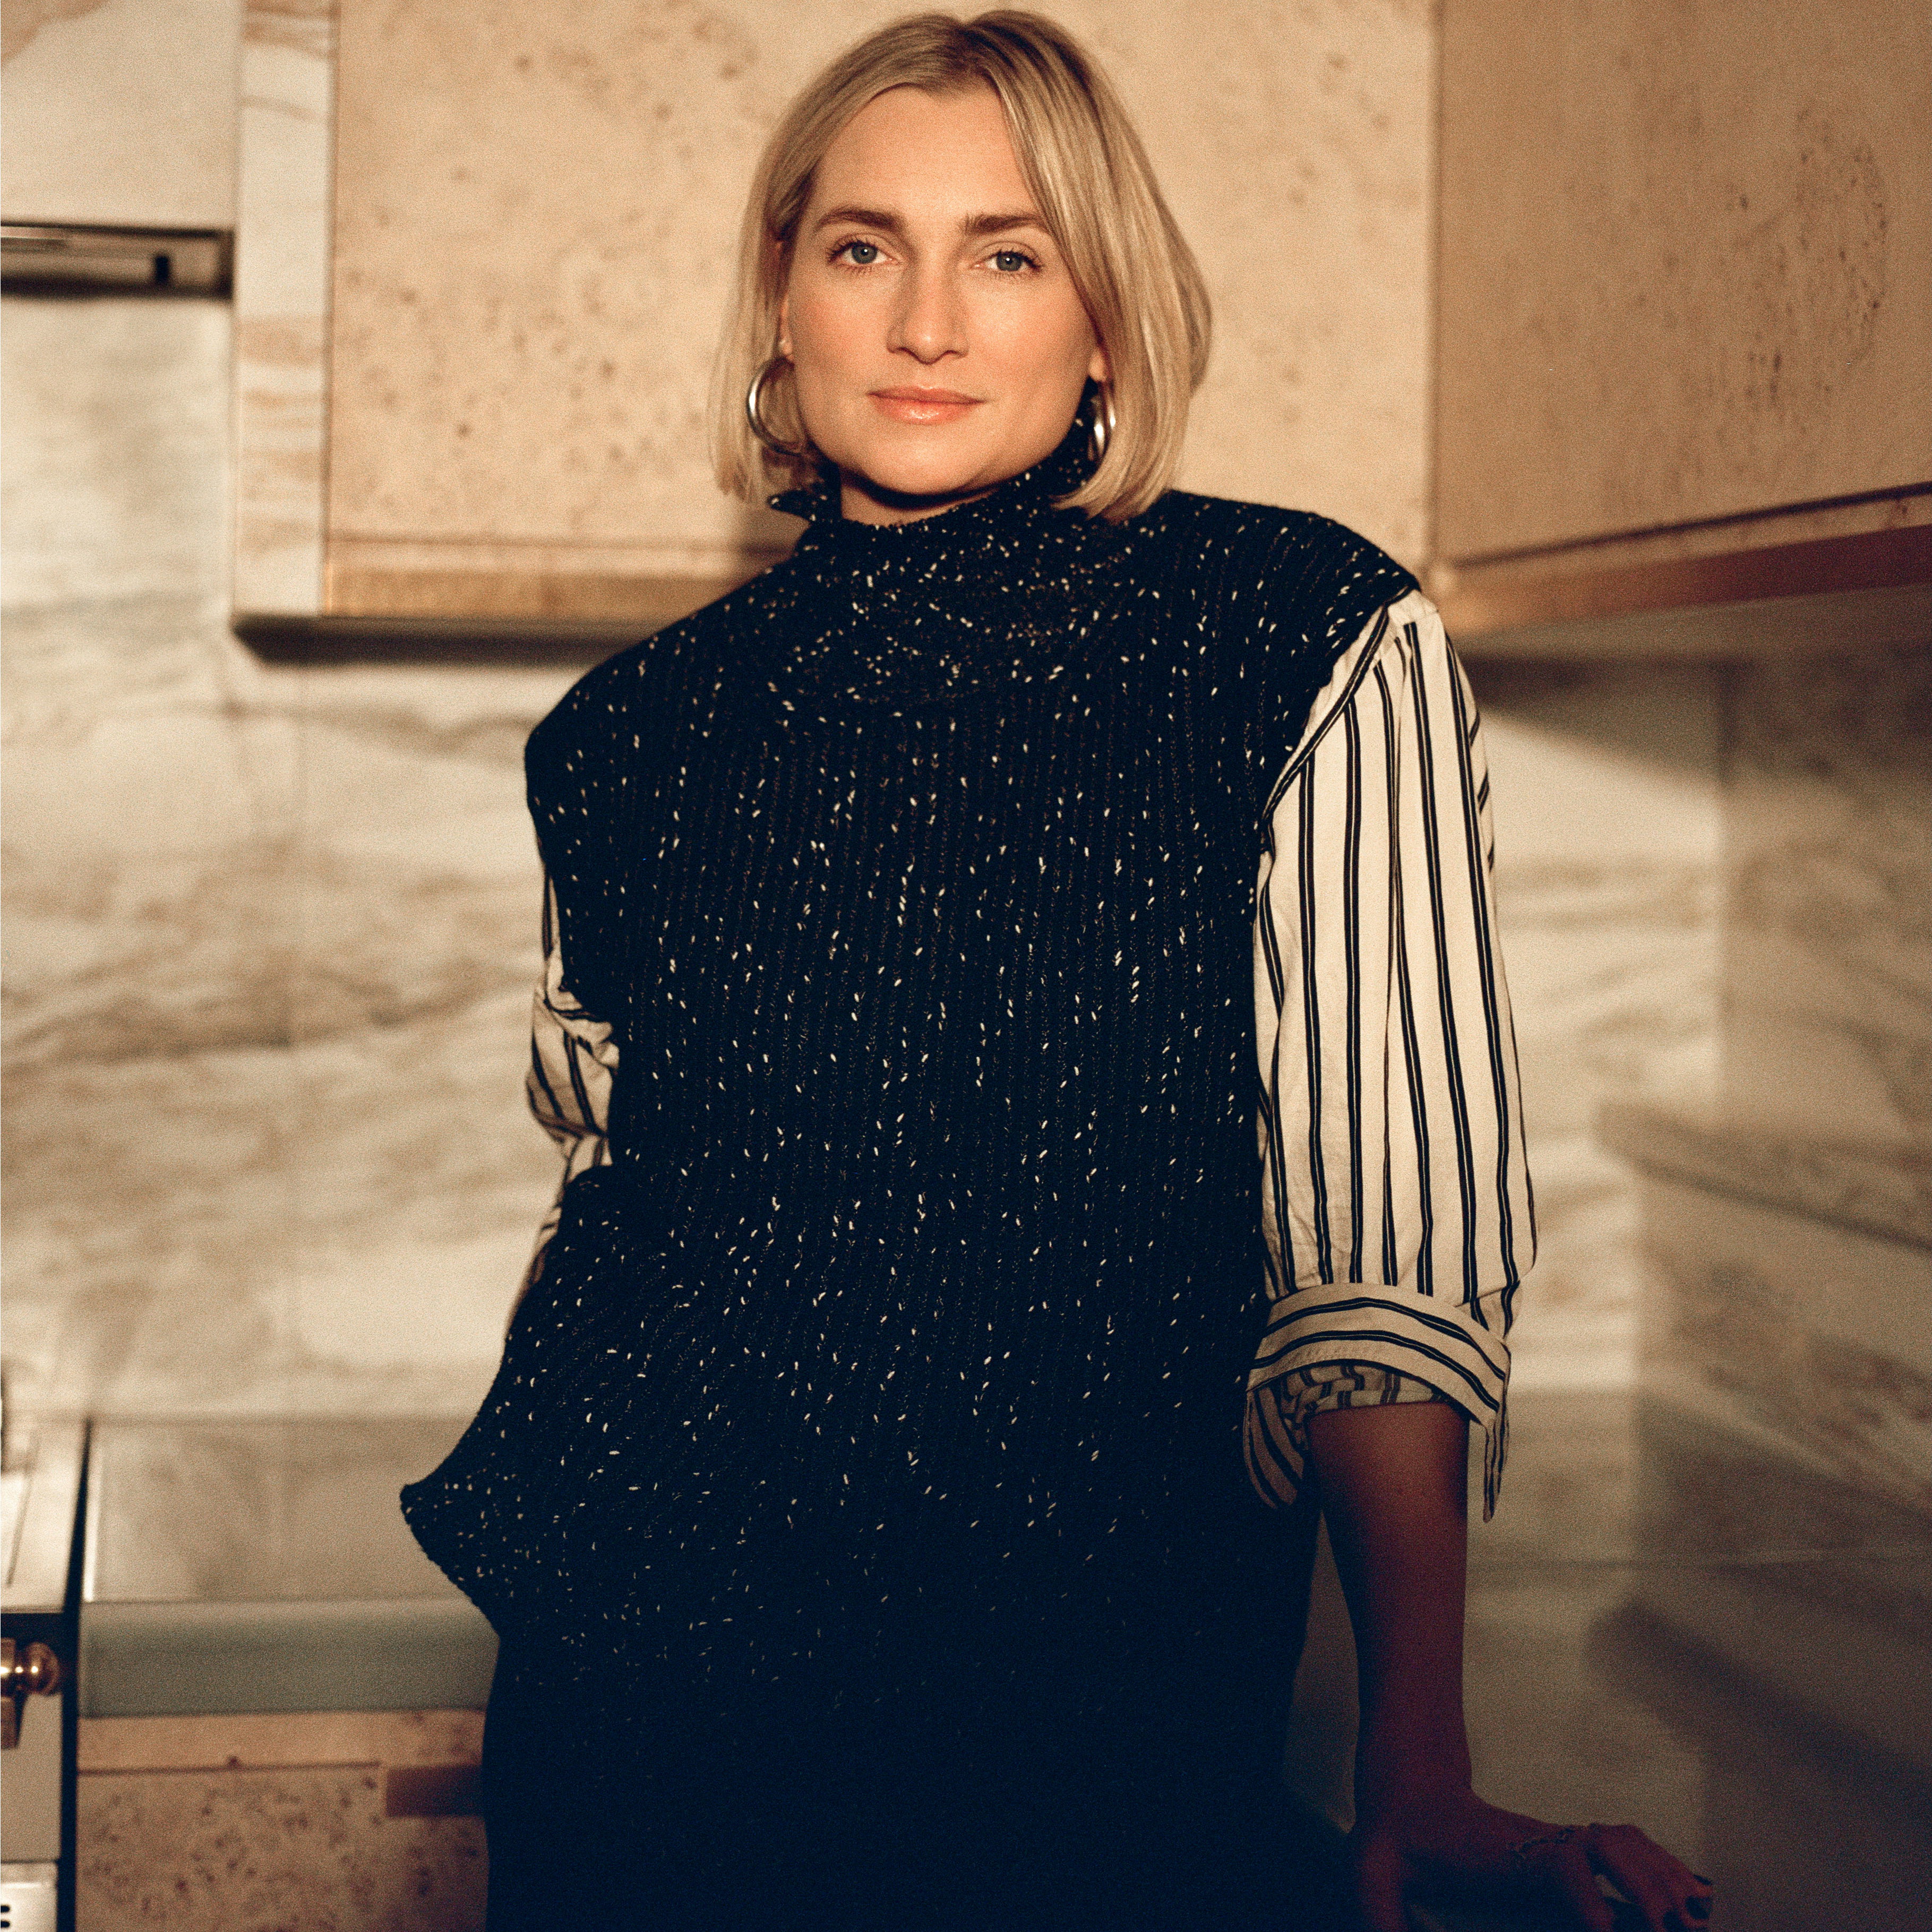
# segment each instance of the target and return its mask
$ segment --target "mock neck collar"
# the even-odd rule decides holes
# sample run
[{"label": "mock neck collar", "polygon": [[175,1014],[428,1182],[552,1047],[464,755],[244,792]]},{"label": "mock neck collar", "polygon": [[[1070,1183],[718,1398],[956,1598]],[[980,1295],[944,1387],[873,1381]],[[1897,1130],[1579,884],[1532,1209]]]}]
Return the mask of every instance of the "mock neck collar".
[{"label": "mock neck collar", "polygon": [[1084,424],[1076,423],[1059,447],[1041,462],[1003,481],[980,496],[924,517],[894,523],[876,524],[848,518],[842,512],[841,490],[836,470],[826,465],[808,484],[773,495],[766,500],[772,508],[804,520],[808,527],[800,542],[832,540],[861,549],[869,546],[881,555],[943,547],[962,539],[969,542],[982,531],[1036,512],[1078,488],[1089,472]]},{"label": "mock neck collar", "polygon": [[774,574],[786,655],[773,688],[802,698],[906,709],[990,686],[1058,678],[1110,596],[1126,527],[1054,506],[1086,476],[1084,425],[1077,425],[1053,455],[976,498],[923,518],[881,525],[844,518],[835,476],[771,499],[773,506],[806,520],[791,558]]}]

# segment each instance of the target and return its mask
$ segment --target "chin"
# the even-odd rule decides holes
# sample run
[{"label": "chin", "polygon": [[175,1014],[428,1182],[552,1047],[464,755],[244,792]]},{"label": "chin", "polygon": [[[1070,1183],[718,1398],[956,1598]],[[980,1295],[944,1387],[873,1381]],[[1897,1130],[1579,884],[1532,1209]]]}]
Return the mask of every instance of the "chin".
[{"label": "chin", "polygon": [[873,491],[886,496],[918,500],[966,496],[985,490],[1040,459],[1022,453],[1008,460],[999,452],[926,448],[866,451],[864,460],[840,466]]},{"label": "chin", "polygon": [[974,494],[992,488],[993,481],[976,473],[968,474],[956,469],[940,469],[937,466],[899,469],[884,473],[867,472],[864,483],[873,493],[888,499],[902,499],[910,502],[944,500]]}]

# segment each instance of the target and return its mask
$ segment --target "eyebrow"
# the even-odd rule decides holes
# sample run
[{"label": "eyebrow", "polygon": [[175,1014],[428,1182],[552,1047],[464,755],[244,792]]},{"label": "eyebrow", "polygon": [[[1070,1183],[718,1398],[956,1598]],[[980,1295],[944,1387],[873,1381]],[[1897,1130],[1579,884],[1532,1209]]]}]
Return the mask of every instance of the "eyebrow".
[{"label": "eyebrow", "polygon": [[[814,232],[834,225],[847,224],[876,228],[898,236],[904,232],[902,218],[891,212],[848,204],[828,209],[814,224]],[[962,230],[969,238],[1029,227],[1046,235],[1050,232],[1038,214],[1030,209],[969,215],[962,224]]]}]

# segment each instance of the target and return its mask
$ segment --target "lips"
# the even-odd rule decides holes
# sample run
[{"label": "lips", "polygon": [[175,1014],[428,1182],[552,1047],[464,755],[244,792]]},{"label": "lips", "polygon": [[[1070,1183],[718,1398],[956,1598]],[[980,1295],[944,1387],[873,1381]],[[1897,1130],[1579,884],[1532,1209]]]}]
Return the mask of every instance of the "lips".
[{"label": "lips", "polygon": [[979,404],[982,399],[946,389],[902,386],[870,392],[872,400],[881,412],[893,420],[914,424],[939,424],[956,421]]}]

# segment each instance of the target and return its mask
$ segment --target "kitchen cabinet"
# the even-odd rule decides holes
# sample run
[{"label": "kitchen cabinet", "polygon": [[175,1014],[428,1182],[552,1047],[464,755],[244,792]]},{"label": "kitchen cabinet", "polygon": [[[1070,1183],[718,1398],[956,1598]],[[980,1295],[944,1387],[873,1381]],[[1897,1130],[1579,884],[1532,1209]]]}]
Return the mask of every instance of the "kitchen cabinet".
[{"label": "kitchen cabinet", "polygon": [[[1528,11],[1504,0],[1447,0],[1440,22],[1303,10],[1288,30],[1268,9],[1069,4],[1058,13],[1093,41],[1126,93],[1214,294],[1220,334],[1192,424],[1186,486],[1322,509],[1420,565],[1464,646],[1706,653],[1924,634],[1932,592],[1932,17],[1914,0],[1798,10],[1774,0],[1565,0]],[[710,480],[703,407],[741,196],[773,116],[821,58],[893,10],[862,0],[824,11],[412,0],[243,0],[236,278],[236,617],[245,636],[338,628],[622,639],[695,606],[784,551],[794,525],[720,497]],[[1439,53],[1440,129],[1428,114],[1430,56]]]},{"label": "kitchen cabinet", "polygon": [[[1434,566],[1431,584],[1460,637],[1610,620],[1642,612],[1877,592],[1862,619],[1923,631],[1932,552],[1932,15],[1918,0],[1857,0],[1822,9],[1756,0],[1564,0],[1529,9],[1504,0],[1448,0],[1442,8]],[[1694,648],[1708,633],[1652,628],[1650,648]],[[1774,643],[1804,629],[1788,608],[1767,616]]]},{"label": "kitchen cabinet", "polygon": [[[712,348],[728,294],[739,212],[759,149],[783,104],[826,58],[902,10],[893,0],[842,0],[825,9],[554,0],[245,0],[236,268],[238,481],[234,610],[246,637],[354,629],[628,637],[706,600],[790,546],[794,520],[726,501],[712,482],[704,424]],[[1412,8],[1170,7],[1162,0],[1072,0],[1053,11],[1094,45],[1127,96],[1217,304],[1216,358],[1193,414],[1188,487],[1323,509],[1419,562],[1426,523],[1430,23]]]}]

